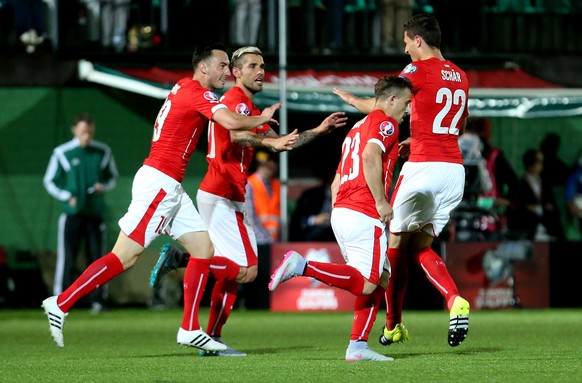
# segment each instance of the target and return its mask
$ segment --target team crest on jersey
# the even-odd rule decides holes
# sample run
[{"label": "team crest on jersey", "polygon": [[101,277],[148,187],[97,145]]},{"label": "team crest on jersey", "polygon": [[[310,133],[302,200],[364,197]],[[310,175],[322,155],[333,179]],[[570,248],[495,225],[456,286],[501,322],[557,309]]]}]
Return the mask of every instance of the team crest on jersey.
[{"label": "team crest on jersey", "polygon": [[385,121],[380,124],[379,131],[380,135],[384,138],[386,138],[394,134],[395,130],[395,128],[393,124],[389,121]]},{"label": "team crest on jersey", "polygon": [[407,74],[411,74],[416,72],[418,69],[415,65],[411,64],[409,64],[403,69],[403,73]]},{"label": "team crest on jersey", "polygon": [[219,100],[218,96],[213,92],[211,91],[206,91],[204,94],[204,98],[208,100],[209,101],[214,102],[218,102]]},{"label": "team crest on jersey", "polygon": [[246,104],[244,103],[240,103],[236,106],[235,111],[238,113],[244,115],[250,115],[250,111]]}]

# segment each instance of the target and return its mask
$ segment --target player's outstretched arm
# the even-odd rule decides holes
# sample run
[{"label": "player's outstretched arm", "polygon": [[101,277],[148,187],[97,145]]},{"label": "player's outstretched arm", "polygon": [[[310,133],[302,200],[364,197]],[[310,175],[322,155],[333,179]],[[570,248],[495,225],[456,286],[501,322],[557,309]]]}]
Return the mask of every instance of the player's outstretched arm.
[{"label": "player's outstretched arm", "polygon": [[232,130],[236,129],[249,130],[266,123],[270,123],[275,112],[281,107],[281,103],[279,102],[264,109],[260,116],[247,116],[236,113],[226,108],[220,108],[213,114],[212,119],[227,129]]},{"label": "player's outstretched arm", "polygon": [[342,100],[348,104],[353,106],[361,112],[368,114],[371,112],[375,104],[376,100],[375,98],[363,98],[357,97],[351,93],[341,90],[337,88],[333,88],[333,93],[339,96]]},{"label": "player's outstretched arm", "polygon": [[295,148],[302,146],[312,141],[319,136],[327,134],[338,128],[342,127],[346,125],[347,119],[344,112],[337,112],[333,113],[323,120],[321,124],[315,128],[299,133],[299,135]]},{"label": "player's outstretched arm", "polygon": [[259,147],[268,149],[274,152],[278,152],[292,150],[298,139],[298,132],[296,130],[284,136],[279,137],[277,133],[270,129],[266,135],[260,135],[253,132],[231,130],[230,132],[231,142],[241,146],[258,148]]}]

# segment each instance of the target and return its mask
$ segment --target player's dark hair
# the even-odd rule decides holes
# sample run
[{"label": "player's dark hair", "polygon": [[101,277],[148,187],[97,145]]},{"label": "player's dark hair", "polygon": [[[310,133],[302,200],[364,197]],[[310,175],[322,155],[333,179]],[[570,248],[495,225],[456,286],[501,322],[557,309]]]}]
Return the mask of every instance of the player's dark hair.
[{"label": "player's dark hair", "polygon": [[440,49],[441,43],[441,32],[439,24],[437,20],[433,15],[427,14],[415,14],[404,24],[404,29],[408,37],[412,39],[416,36],[420,36],[429,46]]},{"label": "player's dark hair", "polygon": [[408,79],[401,77],[391,75],[393,76],[384,76],[378,80],[375,86],[375,94],[376,98],[380,99],[384,99],[391,95],[400,95],[404,89],[409,89],[412,93],[412,85]]},{"label": "player's dark hair", "polygon": [[92,115],[91,115],[87,113],[83,113],[83,114],[78,115],[74,120],[73,126],[75,126],[81,122],[84,122],[91,126],[95,126],[95,121]]},{"label": "player's dark hair", "polygon": [[195,72],[199,63],[211,57],[213,50],[218,50],[226,52],[226,48],[224,44],[220,43],[213,43],[213,44],[206,46],[202,48],[198,48],[194,51],[192,59],[192,65]]}]

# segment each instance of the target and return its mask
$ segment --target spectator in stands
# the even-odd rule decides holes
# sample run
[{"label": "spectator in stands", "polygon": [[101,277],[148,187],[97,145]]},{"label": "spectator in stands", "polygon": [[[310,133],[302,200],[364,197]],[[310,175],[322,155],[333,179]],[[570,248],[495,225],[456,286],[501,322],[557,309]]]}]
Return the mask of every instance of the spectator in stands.
[{"label": "spectator in stands", "polygon": [[324,32],[327,32],[326,17],[327,11],[323,0],[289,0],[287,3],[287,11],[289,27],[288,44],[290,52],[308,52],[312,54],[318,54],[321,50],[322,46],[327,46],[327,39],[324,39]]},{"label": "spectator in stands", "polygon": [[[76,118],[72,127],[73,139],[59,146],[53,151],[44,178],[44,186],[51,196],[62,202],[62,211],[58,223],[58,238],[57,255],[53,294],[58,295],[70,286],[77,277],[76,266],[82,239],[85,243],[85,253],[90,264],[102,256],[106,247],[104,218],[105,206],[104,194],[116,187],[117,169],[111,150],[107,144],[93,140],[95,129],[95,121],[90,115],[82,114]],[[105,293],[102,286],[89,295],[93,313],[102,312],[105,302]]]},{"label": "spectator in stands", "polygon": [[382,49],[384,53],[403,53],[403,47],[404,25],[412,15],[414,0],[382,0],[382,12],[383,16],[382,29],[383,42]]},{"label": "spectator in stands", "polygon": [[541,142],[540,149],[544,157],[544,169],[541,174],[543,181],[549,185],[563,187],[571,171],[570,167],[561,159],[560,159],[558,155],[561,143],[561,137],[556,133],[548,133]]},{"label": "spectator in stands", "polygon": [[81,0],[87,9],[89,33],[89,40],[95,42],[100,41],[100,45],[105,49],[113,48],[116,52],[124,51],[127,44],[127,25],[131,0]]},{"label": "spectator in stands", "polygon": [[319,184],[303,191],[299,198],[290,222],[290,241],[311,241],[334,242],[336,241],[331,225],[331,212],[332,208],[331,199],[331,182],[334,176],[333,171],[318,170],[318,176]]},{"label": "spectator in stands", "polygon": [[238,46],[251,45],[256,45],[258,41],[258,35],[261,18],[262,7],[261,0],[236,0],[234,7],[234,38],[233,43]]},{"label": "spectator in stands", "polygon": [[328,54],[333,53],[339,50],[343,49],[344,15],[345,11],[344,6],[345,0],[328,0],[327,3],[326,24],[327,36],[327,47],[323,49],[323,53]]},{"label": "spectator in stands", "polygon": [[566,183],[565,192],[565,198],[570,216],[577,222],[580,233],[582,236],[582,151],[580,151],[574,171],[569,176]]},{"label": "spectator in stands", "polygon": [[14,28],[20,40],[25,47],[27,53],[33,53],[39,45],[43,43],[44,39],[43,6],[42,0],[9,0],[10,3],[14,12]]},{"label": "spectator in stands", "polygon": [[485,228],[487,240],[500,240],[505,234],[507,230],[507,214],[515,205],[517,183],[518,179],[516,174],[501,149],[491,145],[488,137],[486,121],[480,119],[478,120],[473,120],[467,125],[466,132],[472,131],[480,137],[481,153],[484,159],[491,183],[491,189],[480,194],[477,199],[477,206],[482,209],[488,210],[493,213],[494,221],[488,221]]},{"label": "spectator in stands", "polygon": [[486,231],[482,223],[484,222],[491,223],[495,221],[495,216],[487,209],[479,207],[480,198],[486,193],[490,193],[492,189],[492,177],[487,168],[487,163],[482,154],[483,144],[477,130],[477,125],[474,120],[467,124],[465,132],[457,139],[463,160],[463,165],[465,169],[465,178],[463,194],[461,202],[453,212],[451,216],[455,224],[454,231],[456,241],[478,241],[486,239]]},{"label": "spectator in stands", "polygon": [[563,231],[557,207],[553,190],[550,184],[542,179],[541,174],[544,168],[544,156],[541,151],[534,149],[528,149],[523,156],[523,163],[526,173],[519,181],[517,191],[516,208],[510,221],[510,229],[520,238],[524,238],[539,241],[545,241],[563,238]]}]

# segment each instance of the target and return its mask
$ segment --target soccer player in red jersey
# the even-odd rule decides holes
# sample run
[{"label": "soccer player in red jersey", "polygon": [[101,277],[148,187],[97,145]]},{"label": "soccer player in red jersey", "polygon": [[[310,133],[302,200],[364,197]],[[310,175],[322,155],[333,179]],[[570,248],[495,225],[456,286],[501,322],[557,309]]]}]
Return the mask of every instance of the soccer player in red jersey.
[{"label": "soccer player in red jersey", "polygon": [[408,80],[395,76],[388,76],[380,79],[375,86],[375,103],[368,115],[354,125],[343,141],[341,159],[331,186],[333,210],[331,216],[332,228],[346,262],[342,264],[308,261],[296,252],[289,251],[273,275],[269,287],[272,292],[280,283],[297,276],[308,276],[335,287],[349,291],[357,296],[351,339],[345,355],[346,361],[389,361],[394,360],[370,349],[367,342],[390,275],[390,265],[386,258],[387,243],[386,226],[393,214],[392,208],[387,199],[398,154],[398,143],[399,125],[406,113],[411,99],[412,88]]},{"label": "soccer player in red jersey", "polygon": [[193,77],[180,80],[173,88],[162,106],[155,122],[150,152],[143,165],[135,175],[132,188],[132,199],[127,212],[119,221],[120,233],[112,251],[89,265],[82,275],[61,294],[45,299],[42,305],[48,317],[51,334],[58,347],[64,347],[63,333],[64,321],[70,309],[79,299],[134,265],[147,246],[160,234],[171,235],[192,254],[184,275],[184,314],[177,336],[177,343],[212,351],[226,350],[224,345],[215,341],[201,329],[198,319],[198,309],[207,282],[213,249],[207,228],[181,184],[185,174],[186,167],[202,132],[210,120],[218,122],[227,129],[251,129],[271,121],[274,113],[280,107],[280,103],[267,107],[261,115],[245,116],[233,112],[220,102],[213,90],[223,88],[230,73],[228,56],[223,45],[217,44],[196,51],[192,57]]},{"label": "soccer player in red jersey", "polygon": [[[448,342],[451,347],[457,346],[467,337],[470,306],[461,296],[443,261],[431,248],[434,238],[439,235],[448,221],[452,210],[460,203],[463,195],[465,175],[462,158],[458,143],[458,136],[463,133],[468,115],[468,97],[469,85],[466,73],[457,66],[444,58],[440,50],[441,34],[438,22],[432,15],[420,14],[412,16],[405,25],[404,41],[406,53],[410,55],[412,62],[399,74],[411,82],[413,89],[410,123],[411,137],[400,144],[400,155],[408,158],[402,169],[392,197],[394,217],[390,224],[390,232],[388,256],[393,272],[386,292],[387,306],[387,322],[379,341],[385,345],[408,340],[408,331],[402,323],[402,308],[408,276],[407,257],[411,257],[423,270],[427,277],[445,298],[450,314]],[[374,103],[374,99],[358,98],[347,92],[335,89],[334,93],[366,114]]]},{"label": "soccer player in red jersey", "polygon": [[[210,237],[214,245],[214,255],[210,267],[211,274],[216,280],[211,297],[210,312],[207,332],[214,339],[222,343],[222,329],[230,314],[236,299],[239,284],[254,282],[258,269],[257,244],[254,232],[245,208],[245,190],[254,148],[265,148],[275,152],[295,149],[346,124],[347,118],[342,111],[326,117],[318,127],[298,133],[297,129],[285,136],[279,136],[267,123],[248,131],[239,131],[227,130],[216,121],[209,124],[207,161],[210,165],[197,193],[197,203],[202,219],[208,227]],[[248,46],[239,49],[233,53],[231,63],[235,85],[224,94],[220,102],[239,114],[254,116],[260,115],[262,111],[251,101],[255,94],[262,91],[265,67],[262,53],[258,47]],[[162,249],[159,260],[152,271],[150,283],[153,287],[157,286],[162,276],[171,270],[182,266],[188,259],[189,255],[166,243]],[[229,347],[221,352],[203,351],[200,355],[237,356],[245,356],[246,354]]]}]

